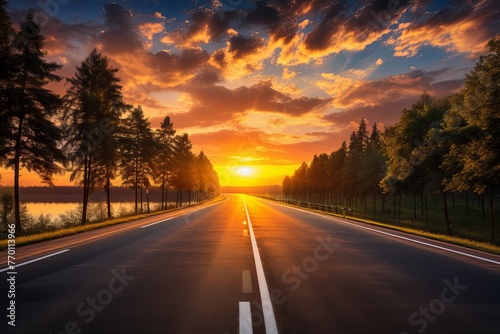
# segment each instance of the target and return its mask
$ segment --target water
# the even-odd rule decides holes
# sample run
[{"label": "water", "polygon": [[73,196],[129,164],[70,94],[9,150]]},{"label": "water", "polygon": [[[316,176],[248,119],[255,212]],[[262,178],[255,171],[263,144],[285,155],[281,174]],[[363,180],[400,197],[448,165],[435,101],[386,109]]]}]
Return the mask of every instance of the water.
[{"label": "water", "polygon": [[[62,203],[42,203],[28,202],[26,205],[29,214],[36,220],[43,214],[45,216],[50,215],[51,219],[57,219],[62,214],[66,214],[71,211],[77,211],[81,203],[74,202]],[[117,202],[115,203],[111,203],[111,208],[113,216],[131,212],[135,209],[135,202]],[[89,205],[89,210],[91,209],[101,211],[103,216],[107,217],[107,207],[105,203],[100,202],[96,203],[92,202]],[[150,210],[154,210],[159,209],[161,203],[154,202],[150,202]],[[147,204],[143,202],[143,212],[147,212]],[[174,203],[169,203],[169,205],[176,204]],[[139,213],[140,211],[140,202],[139,205]]]}]

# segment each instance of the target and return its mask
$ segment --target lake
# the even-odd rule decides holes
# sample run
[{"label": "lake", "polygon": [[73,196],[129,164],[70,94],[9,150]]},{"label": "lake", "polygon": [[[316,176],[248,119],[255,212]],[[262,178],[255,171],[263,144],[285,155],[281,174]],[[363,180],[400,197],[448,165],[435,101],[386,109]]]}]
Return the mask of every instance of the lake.
[{"label": "lake", "polygon": [[[38,219],[41,214],[45,215],[50,215],[52,219],[59,218],[59,215],[67,213],[69,211],[76,211],[81,204],[77,202],[57,203],[44,203],[26,202],[28,213],[34,217],[32,218]],[[116,216],[121,213],[129,212],[133,211],[135,206],[134,202],[118,202],[114,203],[111,203],[112,211],[113,215]],[[107,216],[107,207],[105,203],[99,202],[91,202],[88,209],[101,210],[103,215]],[[150,210],[159,209],[160,203],[156,202],[150,202]],[[146,203],[143,203],[143,212],[147,212],[147,208]],[[175,203],[169,203],[169,205],[175,205]],[[140,211],[140,202],[139,204],[139,213]]]}]

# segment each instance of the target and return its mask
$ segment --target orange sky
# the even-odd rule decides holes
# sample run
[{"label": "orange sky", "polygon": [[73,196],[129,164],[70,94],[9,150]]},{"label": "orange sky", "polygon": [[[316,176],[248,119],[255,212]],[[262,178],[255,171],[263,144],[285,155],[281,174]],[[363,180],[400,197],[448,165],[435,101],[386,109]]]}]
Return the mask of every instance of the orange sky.
[{"label": "orange sky", "polygon": [[[140,104],[154,127],[169,114],[178,134],[189,132],[195,154],[202,149],[215,166],[223,186],[280,184],[285,174],[291,174],[303,161],[310,162],[314,154],[335,151],[365,117],[370,125],[376,121],[381,129],[396,123],[404,107],[409,107],[423,91],[439,97],[460,90],[465,75],[484,51],[487,41],[500,31],[496,0],[466,1],[454,6],[450,1],[329,0],[263,1],[257,7],[254,2],[210,0],[168,2],[164,4],[152,0],[131,1],[100,5],[92,1],[78,1],[58,6],[48,13],[39,4],[34,9],[44,20],[41,31],[46,37],[47,57],[64,65],[59,75],[72,78],[76,66],[96,47],[118,68],[125,100],[135,106]],[[26,12],[27,4],[11,1],[8,8],[13,22],[17,25]],[[22,170],[21,185],[38,185],[38,177]],[[3,170],[1,184],[12,184],[12,172]],[[55,184],[69,184],[69,173],[56,177]],[[62,83],[51,87],[62,95],[67,87]]]}]

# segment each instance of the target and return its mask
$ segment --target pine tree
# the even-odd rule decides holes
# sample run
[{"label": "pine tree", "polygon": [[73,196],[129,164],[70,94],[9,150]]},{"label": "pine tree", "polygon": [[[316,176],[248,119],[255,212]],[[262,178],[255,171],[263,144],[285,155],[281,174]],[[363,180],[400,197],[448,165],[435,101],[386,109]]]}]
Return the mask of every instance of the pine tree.
[{"label": "pine tree", "polygon": [[158,162],[157,163],[158,172],[156,181],[160,184],[161,192],[162,196],[161,201],[161,209],[165,210],[168,202],[167,194],[168,196],[168,189],[171,181],[172,173],[173,145],[173,137],[176,131],[173,128],[173,124],[167,115],[161,123],[160,128],[156,130],[156,137],[159,147],[159,152],[157,158]]},{"label": "pine tree", "polygon": [[182,206],[183,200],[183,190],[191,191],[194,187],[196,183],[195,176],[194,156],[192,152],[192,144],[187,133],[184,133],[182,136],[178,135],[174,138],[174,152],[173,165],[174,169],[173,178],[173,183],[177,189],[177,198],[178,205]]},{"label": "pine tree", "polygon": [[116,74],[119,70],[110,66],[107,58],[94,49],[76,70],[75,76],[67,80],[71,85],[67,92],[65,110],[63,119],[66,138],[64,149],[68,157],[67,164],[72,171],[71,180],[78,181],[83,188],[83,197],[82,224],[87,224],[87,210],[89,197],[91,193],[98,189],[103,189],[107,192],[108,208],[108,216],[111,216],[110,207],[110,189],[111,181],[115,176],[117,168],[117,133],[120,116],[130,107],[123,102],[120,81]]},{"label": "pine tree", "polygon": [[138,214],[139,189],[141,197],[141,213],[142,211],[142,192],[144,188],[149,189],[152,184],[152,180],[155,176],[156,167],[155,162],[159,148],[157,142],[151,129],[151,124],[145,116],[140,105],[133,109],[127,117],[123,121],[120,137],[120,169],[123,184],[134,188],[135,208],[135,213]]},{"label": "pine tree", "polygon": [[43,51],[44,39],[40,32],[40,27],[34,20],[34,11],[30,10],[21,25],[20,32],[16,34],[15,49],[11,51],[9,62],[11,76],[3,86],[1,116],[6,125],[4,129],[7,139],[4,143],[0,158],[5,166],[14,170],[14,213],[17,232],[22,233],[19,190],[20,182],[20,170],[24,168],[37,173],[45,183],[52,185],[52,176],[61,170],[57,163],[63,161],[64,157],[58,146],[61,136],[60,130],[52,121],[60,109],[62,101],[59,96],[48,89],[44,88],[47,83],[60,81],[62,78],[52,73],[61,68],[61,65],[51,62],[47,62],[44,58],[46,53]]}]

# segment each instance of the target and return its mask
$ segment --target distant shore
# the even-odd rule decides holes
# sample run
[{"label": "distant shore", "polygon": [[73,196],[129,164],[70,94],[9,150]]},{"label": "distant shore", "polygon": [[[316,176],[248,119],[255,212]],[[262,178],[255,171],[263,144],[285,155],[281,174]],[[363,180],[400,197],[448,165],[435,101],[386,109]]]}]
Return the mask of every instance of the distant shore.
[{"label": "distant shore", "polygon": [[[21,187],[20,192],[21,202],[46,203],[78,203],[82,201],[82,188],[74,186],[42,187],[35,186],[33,187]],[[276,185],[270,186],[254,186],[246,187],[230,186],[221,188],[221,193],[240,193],[264,195],[266,194],[277,195],[281,195],[281,187]],[[133,202],[135,198],[133,189],[125,187],[111,187],[111,202]],[[161,191],[157,187],[149,189],[149,202],[161,202]],[[106,201],[106,193],[103,191],[97,191],[90,196],[90,200],[94,202]],[[176,195],[176,191],[172,189],[168,191],[167,201],[170,202],[175,201]],[[146,191],[144,188],[142,196],[145,203],[146,199]],[[184,194],[183,201],[187,201],[187,194]]]}]

